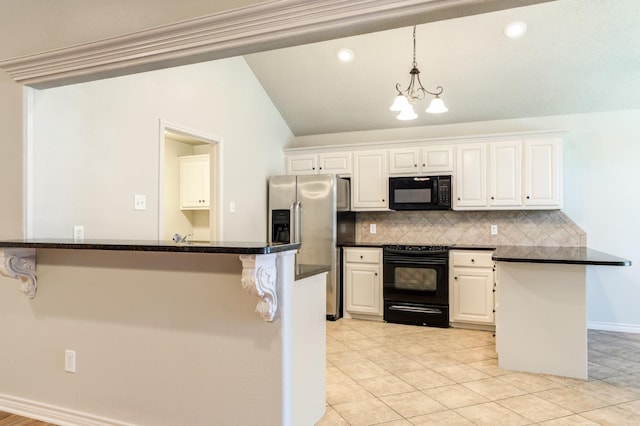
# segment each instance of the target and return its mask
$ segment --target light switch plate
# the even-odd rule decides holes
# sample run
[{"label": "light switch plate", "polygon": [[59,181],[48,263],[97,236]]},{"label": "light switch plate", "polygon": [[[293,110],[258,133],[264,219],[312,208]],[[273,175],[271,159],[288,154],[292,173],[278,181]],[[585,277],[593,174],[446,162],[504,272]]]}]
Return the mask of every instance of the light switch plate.
[{"label": "light switch plate", "polygon": [[370,228],[369,230],[370,234],[376,234],[377,230],[376,228],[376,224],[370,224]]},{"label": "light switch plate", "polygon": [[498,235],[498,226],[496,225],[491,225],[490,229],[491,235],[496,236],[494,235]]},{"label": "light switch plate", "polygon": [[135,194],[134,197],[134,210],[146,210],[146,196],[141,194]]}]

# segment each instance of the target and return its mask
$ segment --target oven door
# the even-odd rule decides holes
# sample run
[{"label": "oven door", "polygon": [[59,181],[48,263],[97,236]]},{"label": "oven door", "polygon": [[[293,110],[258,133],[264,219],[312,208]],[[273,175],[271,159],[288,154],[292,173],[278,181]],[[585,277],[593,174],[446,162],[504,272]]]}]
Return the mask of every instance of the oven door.
[{"label": "oven door", "polygon": [[422,253],[398,254],[385,252],[383,267],[383,297],[385,301],[416,302],[443,305],[448,305],[448,253]]}]

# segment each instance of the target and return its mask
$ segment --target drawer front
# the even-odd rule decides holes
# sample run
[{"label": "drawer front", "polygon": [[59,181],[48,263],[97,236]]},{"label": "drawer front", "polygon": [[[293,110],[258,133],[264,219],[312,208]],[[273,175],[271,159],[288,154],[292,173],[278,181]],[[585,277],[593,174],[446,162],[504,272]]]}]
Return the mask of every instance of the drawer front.
[{"label": "drawer front", "polygon": [[458,251],[454,250],[450,252],[451,256],[451,262],[454,267],[460,266],[469,267],[478,267],[493,268],[494,264],[492,259],[493,251],[474,250],[472,251]]},{"label": "drawer front", "polygon": [[382,254],[382,250],[375,248],[345,248],[345,261],[349,263],[373,263],[377,264],[381,263]]}]

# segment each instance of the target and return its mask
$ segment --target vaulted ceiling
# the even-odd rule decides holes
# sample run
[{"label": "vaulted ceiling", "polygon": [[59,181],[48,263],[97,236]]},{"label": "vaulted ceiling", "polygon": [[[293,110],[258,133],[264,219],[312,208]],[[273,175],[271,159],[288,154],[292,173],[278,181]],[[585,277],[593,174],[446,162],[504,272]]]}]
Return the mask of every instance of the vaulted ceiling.
[{"label": "vaulted ceiling", "polygon": [[[412,58],[412,26],[247,55],[246,60],[296,136],[413,126],[419,126],[640,108],[640,10],[637,0],[560,0],[529,6],[417,25],[417,61],[423,83],[430,91],[439,85],[444,87],[443,99],[450,111],[443,114],[426,114],[427,100],[417,106],[418,119],[406,122],[398,121],[389,108],[395,94],[395,84],[408,85]],[[524,37],[514,40],[503,36],[505,24],[513,21],[524,21],[528,27]],[[354,62],[342,63],[336,59],[336,52],[345,46],[355,53]]]}]

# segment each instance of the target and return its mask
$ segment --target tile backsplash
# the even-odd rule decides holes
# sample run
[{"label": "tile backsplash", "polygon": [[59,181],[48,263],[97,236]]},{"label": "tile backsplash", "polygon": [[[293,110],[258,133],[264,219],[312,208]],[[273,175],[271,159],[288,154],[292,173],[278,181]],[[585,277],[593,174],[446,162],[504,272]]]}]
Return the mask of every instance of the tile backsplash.
[{"label": "tile backsplash", "polygon": [[[383,212],[361,212],[356,215],[356,237],[358,242],[414,244],[448,244],[501,245],[549,246],[561,246],[582,247],[586,246],[586,233],[561,211],[427,211]],[[498,235],[492,236],[490,230],[491,225],[498,225]],[[376,234],[369,233],[370,224],[376,224]]]}]

